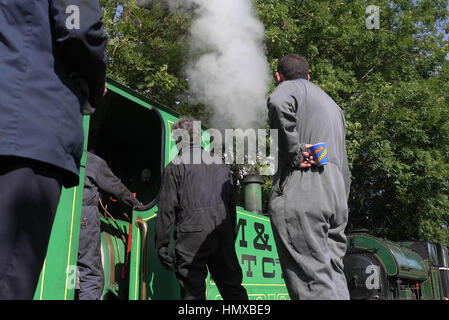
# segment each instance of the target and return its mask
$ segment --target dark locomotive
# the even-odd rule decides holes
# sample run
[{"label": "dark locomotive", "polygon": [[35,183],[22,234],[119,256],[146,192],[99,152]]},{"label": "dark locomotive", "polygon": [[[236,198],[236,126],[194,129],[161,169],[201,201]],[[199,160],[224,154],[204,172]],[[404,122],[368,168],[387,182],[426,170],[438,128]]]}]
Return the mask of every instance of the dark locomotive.
[{"label": "dark locomotive", "polygon": [[444,300],[448,300],[449,294],[449,279],[448,250],[446,246],[440,244],[423,241],[394,242],[368,235],[365,230],[348,233],[347,252],[344,260],[345,272],[351,297],[351,299],[367,299]]}]

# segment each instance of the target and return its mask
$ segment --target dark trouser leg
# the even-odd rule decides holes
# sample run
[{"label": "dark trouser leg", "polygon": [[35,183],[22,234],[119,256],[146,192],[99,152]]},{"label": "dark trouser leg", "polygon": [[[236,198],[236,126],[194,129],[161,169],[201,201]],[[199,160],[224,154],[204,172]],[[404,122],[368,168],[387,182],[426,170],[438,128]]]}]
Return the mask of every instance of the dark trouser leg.
[{"label": "dark trouser leg", "polygon": [[83,206],[80,230],[78,257],[79,285],[80,287],[78,294],[78,300],[97,300],[101,298],[104,284],[104,277],[101,258],[101,244],[100,223],[99,214],[97,208],[93,206]]},{"label": "dark trouser leg", "polygon": [[0,300],[9,299],[17,299],[24,300],[33,298],[47,249],[51,230],[61,191],[61,180],[58,170],[47,165],[19,158],[1,157],[0,162],[0,270]]},{"label": "dark trouser leg", "polygon": [[205,281],[208,274],[207,266],[221,294],[224,299],[247,300],[248,298],[245,288],[241,286],[242,280],[242,271],[235,252],[234,242],[231,235],[232,231],[223,236],[223,232],[216,231],[206,237],[199,234],[181,235],[176,250],[176,274],[181,290],[181,298],[187,300],[204,300],[206,286]]},{"label": "dark trouser leg", "polygon": [[176,276],[181,289],[181,300],[205,300],[205,280],[207,276],[207,268],[205,262],[196,260],[189,264],[183,263],[179,264],[176,270]]},{"label": "dark trouser leg", "polygon": [[236,255],[233,238],[229,235],[227,236],[223,236],[221,243],[221,247],[215,255],[212,261],[208,264],[211,275],[217,285],[220,293],[224,300],[248,300],[246,289],[241,285],[243,280],[242,271]]},{"label": "dark trouser leg", "polygon": [[184,300],[203,300],[206,298],[205,293],[206,289],[205,282],[208,273],[207,266],[208,261],[217,246],[216,238],[212,235],[208,235],[203,232],[179,232],[177,242],[175,246],[176,257],[175,262],[176,276],[181,289],[181,298]]}]

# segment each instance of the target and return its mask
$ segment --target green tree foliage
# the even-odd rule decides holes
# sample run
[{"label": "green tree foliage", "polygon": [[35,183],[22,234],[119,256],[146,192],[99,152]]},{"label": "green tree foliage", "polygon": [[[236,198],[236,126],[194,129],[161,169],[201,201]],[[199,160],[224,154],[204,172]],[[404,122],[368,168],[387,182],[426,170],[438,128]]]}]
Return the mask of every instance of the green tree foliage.
[{"label": "green tree foliage", "polygon": [[[372,233],[395,240],[414,239],[449,243],[449,69],[449,25],[448,0],[313,0],[254,0],[256,9],[265,26],[267,57],[274,73],[279,58],[288,53],[296,53],[305,57],[310,63],[312,81],[324,89],[343,109],[347,122],[347,146],[351,172],[350,219],[348,228],[365,227]],[[206,121],[209,115],[207,107],[188,104],[188,84],[181,70],[189,58],[186,41],[190,22],[189,16],[173,13],[156,6],[141,8],[128,1],[103,1],[106,29],[110,36],[108,51],[111,60],[108,73],[111,77],[184,114],[189,114]],[[366,9],[370,4],[380,7],[380,29],[368,30],[366,26]],[[266,203],[271,182],[269,178],[263,188]]]},{"label": "green tree foliage", "polygon": [[[449,242],[448,224],[449,218],[449,100],[448,88],[449,63],[446,57],[449,50],[447,1],[407,1],[296,1],[258,0],[257,7],[267,29],[266,42],[270,61],[274,71],[277,58],[291,52],[303,55],[310,62],[312,80],[334,98],[344,111],[347,121],[347,145],[352,177],[350,200],[350,227],[365,227],[375,234],[395,240],[413,239]],[[368,30],[365,23],[367,16],[366,9],[368,5],[377,5],[380,9],[380,29]]]}]

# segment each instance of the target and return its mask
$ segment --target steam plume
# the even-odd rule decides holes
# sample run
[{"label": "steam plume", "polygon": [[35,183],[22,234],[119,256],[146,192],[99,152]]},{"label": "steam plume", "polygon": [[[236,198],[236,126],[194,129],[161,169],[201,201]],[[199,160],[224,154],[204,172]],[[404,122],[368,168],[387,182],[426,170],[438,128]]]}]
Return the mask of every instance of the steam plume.
[{"label": "steam plume", "polygon": [[[233,127],[243,128],[258,127],[262,125],[265,118],[266,94],[268,93],[271,76],[263,44],[264,36],[264,26],[259,20],[255,11],[252,0],[164,0],[171,10],[181,11],[194,9],[193,21],[190,31],[190,45],[193,57],[192,61],[184,68],[189,81],[189,93],[193,100],[211,107],[216,112],[210,124],[214,127],[221,129]],[[145,3],[162,2],[156,0],[139,1]]]}]

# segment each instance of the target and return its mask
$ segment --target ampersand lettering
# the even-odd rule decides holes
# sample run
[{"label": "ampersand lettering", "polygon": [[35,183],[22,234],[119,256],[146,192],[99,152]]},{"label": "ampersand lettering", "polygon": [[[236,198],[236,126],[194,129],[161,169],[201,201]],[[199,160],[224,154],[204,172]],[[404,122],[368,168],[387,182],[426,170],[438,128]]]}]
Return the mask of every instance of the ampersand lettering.
[{"label": "ampersand lettering", "polygon": [[264,234],[265,228],[263,224],[255,222],[254,226],[255,230],[257,234],[257,235],[253,242],[254,248],[260,250],[266,250],[271,251],[272,249],[271,245],[268,245],[269,236],[268,234]]}]

